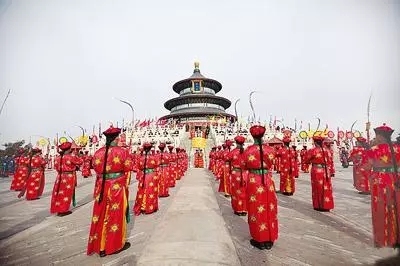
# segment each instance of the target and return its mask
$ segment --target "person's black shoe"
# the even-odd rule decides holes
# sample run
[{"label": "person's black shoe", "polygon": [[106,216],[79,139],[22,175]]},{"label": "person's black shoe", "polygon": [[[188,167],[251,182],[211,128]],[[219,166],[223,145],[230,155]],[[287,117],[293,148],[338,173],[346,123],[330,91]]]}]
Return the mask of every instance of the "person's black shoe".
[{"label": "person's black shoe", "polygon": [[240,216],[246,216],[248,214],[245,212],[243,212],[238,215]]},{"label": "person's black shoe", "polygon": [[72,214],[72,211],[66,211],[68,212],[58,213],[57,216],[62,217],[67,215]]},{"label": "person's black shoe", "polygon": [[330,210],[326,209],[321,209],[318,211],[323,212],[330,212]]},{"label": "person's black shoe", "polygon": [[131,245],[130,242],[125,242],[124,246],[119,250],[116,252],[112,254],[117,254],[123,251],[128,249],[128,247],[129,249]]},{"label": "person's black shoe", "polygon": [[103,250],[104,251],[100,251],[99,256],[101,257],[105,257],[106,256],[106,252]]},{"label": "person's black shoe", "polygon": [[266,249],[265,245],[261,244],[263,243],[258,242],[253,239],[251,239],[250,242],[251,245],[261,250],[262,250]]},{"label": "person's black shoe", "polygon": [[273,244],[273,242],[271,241],[267,241],[263,243],[266,249],[269,250],[272,248]]}]

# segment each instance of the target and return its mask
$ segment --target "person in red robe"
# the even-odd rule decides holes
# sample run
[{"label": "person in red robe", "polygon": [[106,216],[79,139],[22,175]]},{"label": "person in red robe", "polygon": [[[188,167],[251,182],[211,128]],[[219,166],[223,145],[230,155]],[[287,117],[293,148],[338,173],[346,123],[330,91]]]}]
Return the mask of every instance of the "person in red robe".
[{"label": "person in red robe", "polygon": [[177,158],[176,157],[176,153],[173,152],[174,147],[172,145],[168,145],[169,155],[169,172],[170,170],[169,179],[169,187],[175,187],[177,178],[177,169],[176,171],[177,166],[176,162]]},{"label": "person in red robe", "polygon": [[307,146],[303,146],[303,148],[300,152],[301,168],[301,170],[305,173],[309,173],[310,165],[310,164],[306,162]]},{"label": "person in red robe", "polygon": [[156,169],[160,163],[155,156],[156,155],[151,154],[152,144],[150,143],[143,143],[143,151],[144,153],[138,161],[138,170],[137,174],[138,184],[138,188],[134,206],[133,211],[136,216],[140,215],[141,213],[146,214],[150,214],[158,210],[158,199],[159,195],[158,186],[159,179],[157,175]]},{"label": "person in red robe", "polygon": [[106,136],[106,146],[98,149],[93,156],[93,168],[96,174],[96,179],[95,198],[87,248],[87,255],[91,255],[96,252],[101,257],[119,252],[128,248],[130,244],[126,239],[127,224],[130,220],[127,189],[127,183],[128,173],[132,171],[133,167],[132,160],[128,149],[118,146],[118,137],[121,132],[120,128],[111,127],[102,133]]},{"label": "person in red robe", "polygon": [[228,156],[232,167],[230,181],[231,179],[231,205],[233,210],[235,214],[239,216],[243,216],[247,215],[247,204],[246,191],[247,175],[247,171],[243,167],[243,156],[244,148],[243,146],[246,139],[242,136],[236,136],[234,139],[236,143],[236,148],[231,151]]},{"label": "person in red robe", "polygon": [[295,162],[293,171],[294,173],[295,178],[298,178],[299,176],[299,164],[298,155],[299,155],[296,149],[297,147],[296,145],[292,145],[293,154]]},{"label": "person in red robe", "polygon": [[362,163],[367,151],[366,146],[366,139],[362,137],[357,138],[356,146],[352,149],[350,153],[349,160],[353,162],[353,185],[356,190],[358,190],[360,194],[370,194],[369,176],[364,167]]},{"label": "person in red robe", "polygon": [[247,187],[247,199],[248,221],[250,233],[252,238],[250,242],[251,245],[260,249],[271,249],[278,237],[277,198],[275,191],[275,186],[272,177],[272,173],[267,169],[271,169],[275,155],[274,149],[267,145],[262,143],[262,139],[265,133],[265,127],[259,125],[255,125],[250,128],[250,132],[254,140],[254,144],[246,148],[243,154],[243,168],[249,171]]},{"label": "person in red robe", "polygon": [[55,162],[55,170],[57,171],[57,175],[56,180],[53,187],[50,210],[50,213],[56,213],[60,216],[67,215],[71,213],[70,209],[71,201],[73,206],[76,207],[75,197],[76,177],[77,179],[76,170],[83,162],[83,161],[80,157],[72,155],[71,151],[72,143],[70,142],[65,142],[58,146],[60,155],[56,157]]},{"label": "person in red robe", "polygon": [[204,168],[204,159],[203,157],[204,155],[201,149],[199,149],[195,151],[194,158],[194,167],[197,168]]},{"label": "person in red robe", "polygon": [[164,143],[160,143],[158,147],[160,151],[158,155],[160,162],[158,173],[159,179],[159,197],[168,197],[169,195],[169,173],[170,175],[169,166],[169,160],[170,158],[169,153],[165,152],[166,144]]},{"label": "person in red robe", "polygon": [[230,183],[231,169],[231,163],[228,155],[229,155],[232,144],[233,144],[231,140],[227,140],[224,144],[224,149],[221,155],[222,160],[223,162],[221,171],[221,175],[218,192],[223,192],[225,197],[227,197],[231,196],[231,190],[230,192],[231,187]]},{"label": "person in red robe", "polygon": [[32,151],[32,156],[30,159],[30,171],[28,179],[26,181],[26,200],[34,200],[39,199],[43,192],[45,184],[45,175],[44,173],[47,162],[42,156],[41,152],[43,152],[38,148],[34,148]]},{"label": "person in red robe", "polygon": [[179,180],[183,177],[184,173],[183,164],[184,164],[182,156],[181,148],[177,147],[175,149],[176,153],[177,173],[177,180]]},{"label": "person in red robe", "polygon": [[216,161],[214,169],[214,174],[216,178],[216,181],[220,180],[222,177],[223,162],[222,158],[223,146],[225,146],[225,144],[217,146],[217,150],[215,156]]},{"label": "person in red robe", "polygon": [[331,172],[331,168],[329,164],[331,160],[331,152],[324,146],[323,142],[325,138],[316,134],[313,139],[315,147],[307,151],[306,158],[306,163],[312,164],[310,175],[311,175],[312,197],[312,202],[314,210],[326,212],[334,208],[334,203],[331,178],[335,175]]},{"label": "person in red robe", "polygon": [[89,151],[85,151],[84,153],[85,153],[82,157],[83,161],[82,168],[81,170],[83,178],[88,178],[86,177],[92,176],[91,169],[92,161],[92,157],[93,156],[89,155]]},{"label": "person in red robe", "polygon": [[216,147],[212,147],[210,152],[209,153],[209,159],[208,170],[214,172],[215,158]]},{"label": "person in red robe", "polygon": [[328,158],[328,167],[330,171],[330,173],[334,175],[335,174],[334,157],[334,152],[333,147],[334,141],[331,139],[325,138],[323,142],[323,145],[324,143],[326,149],[330,152],[330,156]]},{"label": "person in red robe", "polygon": [[17,186],[17,183],[19,183],[26,178],[27,172],[28,172],[28,168],[26,167],[24,172],[24,152],[25,152],[23,148],[20,148],[17,152],[17,153],[14,159],[15,167],[13,178],[10,186],[10,190],[14,190],[17,191],[22,189],[22,187],[21,186]]},{"label": "person in red robe", "polygon": [[14,176],[15,182],[14,187],[13,185],[15,191],[20,191],[24,188],[25,188],[26,181],[28,177],[29,173],[30,157],[30,152],[29,150],[25,150],[20,156],[18,160],[18,166],[17,168]]},{"label": "person in red robe", "polygon": [[375,247],[392,247],[400,250],[400,173],[400,145],[392,143],[391,136],[394,130],[385,124],[374,129],[376,136],[374,146],[366,152],[363,164],[370,177],[371,183],[371,200],[372,218],[373,236]]},{"label": "person in red robe", "polygon": [[288,137],[286,137],[282,140],[284,144],[282,148],[276,153],[276,157],[280,158],[280,191],[283,195],[292,196],[295,191],[295,171],[294,169],[296,164],[293,151],[290,145],[291,139]]},{"label": "person in red robe", "polygon": [[[279,174],[281,170],[281,161],[280,157],[275,157],[273,164],[274,170]],[[284,148],[283,147],[282,145],[276,145],[274,146],[275,150],[275,154],[279,153],[280,149]]]}]

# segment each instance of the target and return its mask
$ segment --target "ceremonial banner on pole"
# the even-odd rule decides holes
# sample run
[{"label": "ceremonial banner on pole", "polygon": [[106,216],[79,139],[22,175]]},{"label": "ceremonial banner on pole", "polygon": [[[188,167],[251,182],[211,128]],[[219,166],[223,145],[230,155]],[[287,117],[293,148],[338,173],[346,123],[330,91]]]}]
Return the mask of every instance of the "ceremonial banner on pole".
[{"label": "ceremonial banner on pole", "polygon": [[192,138],[192,148],[197,148],[204,149],[206,146],[206,139],[201,137],[196,137]]}]

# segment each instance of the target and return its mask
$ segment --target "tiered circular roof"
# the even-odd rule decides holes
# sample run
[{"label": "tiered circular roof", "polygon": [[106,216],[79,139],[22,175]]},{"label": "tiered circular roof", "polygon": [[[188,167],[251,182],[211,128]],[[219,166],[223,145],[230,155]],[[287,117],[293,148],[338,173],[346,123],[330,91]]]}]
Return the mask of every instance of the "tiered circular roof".
[{"label": "tiered circular roof", "polygon": [[218,93],[222,88],[222,84],[219,82],[215,80],[211,79],[205,77],[200,73],[199,64],[198,62],[195,62],[195,68],[193,73],[189,78],[176,82],[173,86],[173,90],[178,94],[183,90],[192,86],[192,80],[202,80],[203,82],[204,87],[212,89],[216,93]]},{"label": "tiered circular roof", "polygon": [[[202,92],[188,92],[165,102],[164,107],[172,113],[163,117],[160,119],[195,117],[203,116],[205,117],[214,115],[235,118],[235,116],[226,113],[225,110],[231,106],[231,101],[223,97],[214,95],[220,91],[221,91],[222,87],[221,83],[215,80],[207,78],[201,74],[199,67],[199,63],[195,61],[195,68],[192,75],[188,78],[177,82],[173,85],[173,91],[179,94],[185,89],[192,88],[193,84],[193,81],[202,81],[202,87],[210,89],[214,91],[214,93],[201,91]],[[217,105],[223,108],[219,108],[205,105],[206,106],[196,107],[190,106],[190,104],[195,104],[198,103],[205,103]],[[173,110],[176,106],[184,106],[175,110]]]},{"label": "tiered circular roof", "polygon": [[225,109],[229,108],[231,105],[231,101],[223,97],[207,94],[192,94],[188,95],[181,95],[183,96],[173,98],[164,103],[164,107],[168,110],[170,110],[176,106],[185,104],[194,103],[202,103],[204,102],[213,104],[217,104],[221,106]]}]

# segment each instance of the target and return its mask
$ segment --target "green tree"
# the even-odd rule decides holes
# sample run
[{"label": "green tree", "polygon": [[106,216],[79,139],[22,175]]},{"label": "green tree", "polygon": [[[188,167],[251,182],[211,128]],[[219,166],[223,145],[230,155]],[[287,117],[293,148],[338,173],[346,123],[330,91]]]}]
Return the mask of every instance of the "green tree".
[{"label": "green tree", "polygon": [[[9,142],[2,145],[2,146],[6,147],[4,149],[0,149],[0,155],[1,157],[6,156],[12,156],[16,154],[19,149],[23,147],[25,143],[24,139],[20,141],[14,142]],[[28,146],[29,144],[24,147],[24,148],[28,148]]]}]

